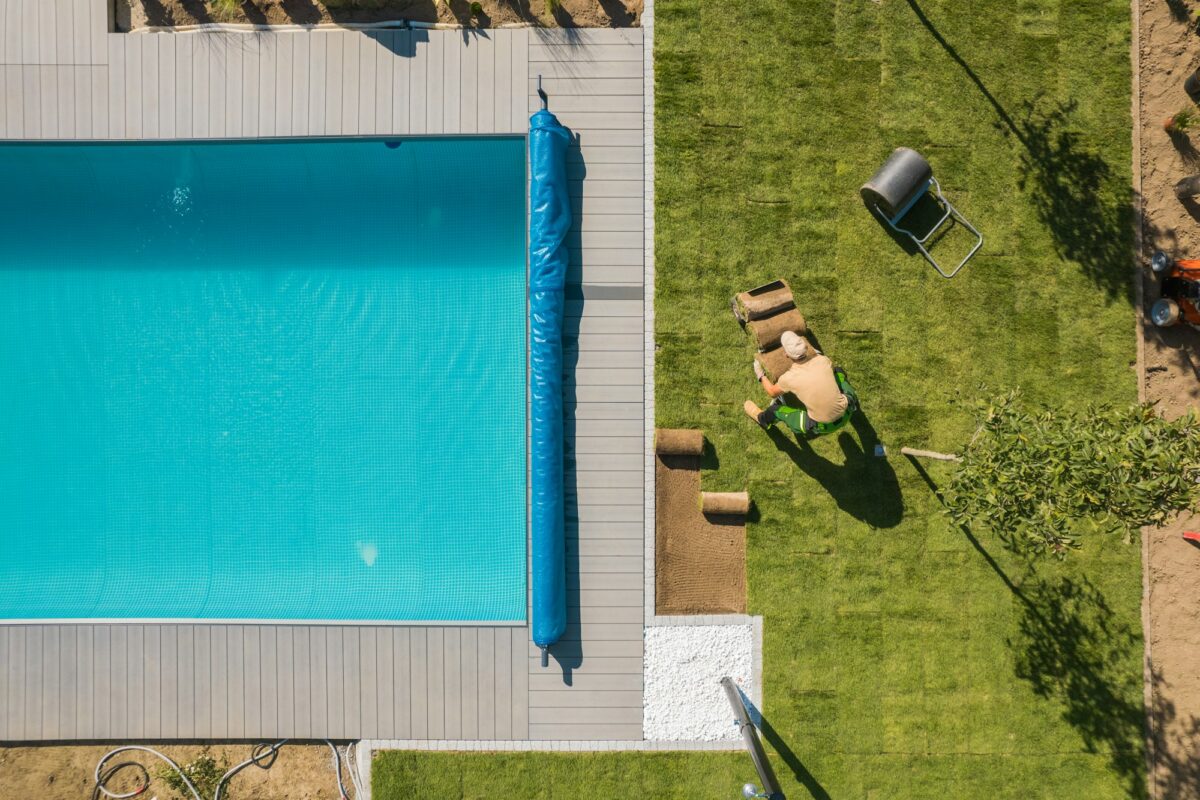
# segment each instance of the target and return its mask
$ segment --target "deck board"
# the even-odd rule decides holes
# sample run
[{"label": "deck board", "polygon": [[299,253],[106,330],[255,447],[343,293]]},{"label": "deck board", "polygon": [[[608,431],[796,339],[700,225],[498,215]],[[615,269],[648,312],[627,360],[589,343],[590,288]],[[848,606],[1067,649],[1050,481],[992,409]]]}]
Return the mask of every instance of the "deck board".
[{"label": "deck board", "polygon": [[460,31],[389,30],[367,34],[344,30],[266,34],[123,35],[107,33],[103,4],[89,0],[0,0],[0,139],[191,139],[312,135],[524,134],[528,115],[538,108],[537,76],[551,95],[551,107],[578,137],[568,157],[573,210],[565,345],[574,367],[564,384],[568,402],[568,551],[574,561],[568,575],[569,631],[544,669],[525,626],[146,623],[0,626],[0,736],[8,740],[318,737],[516,739],[641,739],[643,571],[643,200],[642,35],[640,30],[588,30],[569,37],[558,31],[499,29],[465,39]]}]

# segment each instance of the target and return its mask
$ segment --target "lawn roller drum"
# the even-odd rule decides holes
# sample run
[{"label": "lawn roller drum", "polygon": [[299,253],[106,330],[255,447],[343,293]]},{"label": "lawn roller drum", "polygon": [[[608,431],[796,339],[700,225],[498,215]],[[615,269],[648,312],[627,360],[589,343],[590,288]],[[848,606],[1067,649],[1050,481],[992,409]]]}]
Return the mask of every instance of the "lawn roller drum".
[{"label": "lawn roller drum", "polygon": [[[945,278],[952,278],[983,245],[983,237],[974,226],[963,217],[944,196],[927,160],[914,150],[902,147],[896,149],[870,180],[861,187],[860,193],[865,203],[894,231],[905,236],[915,244],[927,261]],[[961,224],[977,238],[974,246],[952,271],[947,272],[938,264],[925,245],[949,220]],[[933,198],[942,212],[940,219],[922,236],[903,226],[905,218],[926,193]]]}]

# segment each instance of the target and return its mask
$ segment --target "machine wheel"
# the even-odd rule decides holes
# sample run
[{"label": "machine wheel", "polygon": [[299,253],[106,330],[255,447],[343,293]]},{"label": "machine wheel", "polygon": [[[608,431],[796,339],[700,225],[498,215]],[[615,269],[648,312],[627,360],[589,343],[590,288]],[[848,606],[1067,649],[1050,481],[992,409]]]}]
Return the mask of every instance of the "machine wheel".
[{"label": "machine wheel", "polygon": [[1159,275],[1163,274],[1170,270],[1174,263],[1170,256],[1163,251],[1154,251],[1150,263],[1151,269],[1154,274]]},{"label": "machine wheel", "polygon": [[1180,321],[1181,313],[1179,306],[1175,301],[1169,298],[1162,298],[1154,303],[1150,311],[1150,317],[1153,324],[1158,327],[1170,327],[1176,325]]}]

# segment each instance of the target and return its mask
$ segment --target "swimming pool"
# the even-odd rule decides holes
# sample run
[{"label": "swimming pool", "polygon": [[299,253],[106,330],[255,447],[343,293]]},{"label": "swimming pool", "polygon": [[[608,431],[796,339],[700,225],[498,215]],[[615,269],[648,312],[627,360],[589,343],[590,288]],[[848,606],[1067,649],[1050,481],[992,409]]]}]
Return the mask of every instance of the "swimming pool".
[{"label": "swimming pool", "polygon": [[522,137],[233,143],[0,145],[0,540],[0,619],[524,621],[526,614],[525,151]]}]

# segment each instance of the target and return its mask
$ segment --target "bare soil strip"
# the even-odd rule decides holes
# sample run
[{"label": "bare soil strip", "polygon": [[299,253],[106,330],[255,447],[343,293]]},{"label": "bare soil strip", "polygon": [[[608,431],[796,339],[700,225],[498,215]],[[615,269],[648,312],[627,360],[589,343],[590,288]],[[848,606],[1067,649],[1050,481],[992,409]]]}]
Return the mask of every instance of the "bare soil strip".
[{"label": "bare soil strip", "polygon": [[[1200,519],[1189,514],[1166,527],[1146,532],[1146,608],[1151,760],[1151,797],[1164,800],[1200,798],[1200,549],[1182,539],[1182,531],[1200,529]],[[1197,133],[1169,135],[1163,129],[1164,120],[1190,104],[1182,82],[1200,63],[1200,42],[1194,10],[1182,0],[1135,0],[1137,40],[1135,88],[1138,92],[1137,136],[1140,182],[1142,264],[1159,248],[1181,258],[1200,258],[1200,205],[1177,201],[1172,187],[1179,179],[1200,172],[1200,153],[1193,141]],[[1143,326],[1142,395],[1170,418],[1200,407],[1200,333],[1185,326],[1159,330],[1147,322]],[[1141,313],[1145,316],[1158,294],[1154,281],[1144,271]]]}]

